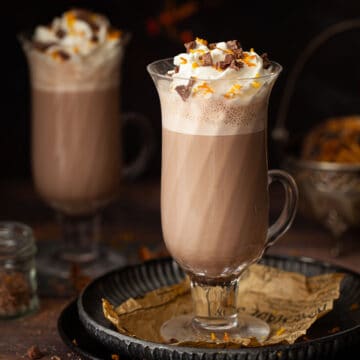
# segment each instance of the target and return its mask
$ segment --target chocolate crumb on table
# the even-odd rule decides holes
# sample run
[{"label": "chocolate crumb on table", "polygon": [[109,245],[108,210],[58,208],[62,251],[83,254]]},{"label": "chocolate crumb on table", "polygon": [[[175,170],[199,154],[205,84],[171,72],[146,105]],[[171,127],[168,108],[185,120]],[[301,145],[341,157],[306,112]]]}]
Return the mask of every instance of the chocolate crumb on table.
[{"label": "chocolate crumb on table", "polygon": [[46,355],[42,353],[37,345],[33,345],[28,349],[26,354],[29,359],[31,360],[35,360],[43,358]]},{"label": "chocolate crumb on table", "polygon": [[340,331],[340,327],[336,326],[336,327],[331,328],[333,329],[328,330],[329,335],[330,334],[334,334]]}]

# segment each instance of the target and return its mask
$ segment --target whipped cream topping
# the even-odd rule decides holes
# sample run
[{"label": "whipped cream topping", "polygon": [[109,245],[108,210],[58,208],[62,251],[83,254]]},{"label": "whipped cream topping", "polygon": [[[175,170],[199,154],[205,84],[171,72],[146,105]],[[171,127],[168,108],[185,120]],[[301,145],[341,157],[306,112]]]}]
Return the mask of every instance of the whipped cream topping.
[{"label": "whipped cream topping", "polygon": [[259,55],[252,48],[248,51],[243,51],[239,42],[235,40],[210,44],[205,40],[196,38],[196,40],[185,44],[187,51],[174,57],[175,70],[169,72],[173,79],[172,88],[177,91],[184,101],[191,96],[198,96],[209,97],[218,95],[230,99],[252,96],[260,91],[261,87],[267,82],[266,76],[272,73],[271,68],[271,64],[267,57],[267,54]]},{"label": "whipped cream topping", "polygon": [[99,51],[110,54],[114,52],[116,47],[123,41],[122,31],[111,27],[109,21],[105,16],[82,9],[74,9],[64,13],[61,17],[55,18],[49,26],[38,26],[35,30],[33,38],[33,47],[58,61],[64,61],[72,59],[79,60]]}]

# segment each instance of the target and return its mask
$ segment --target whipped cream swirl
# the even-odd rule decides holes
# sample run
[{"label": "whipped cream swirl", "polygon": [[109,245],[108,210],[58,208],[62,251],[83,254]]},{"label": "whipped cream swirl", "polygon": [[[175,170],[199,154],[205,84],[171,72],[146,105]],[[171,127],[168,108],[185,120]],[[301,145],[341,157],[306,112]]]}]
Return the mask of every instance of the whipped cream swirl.
[{"label": "whipped cream swirl", "polygon": [[243,51],[239,42],[235,40],[210,44],[205,40],[196,37],[196,40],[185,44],[186,53],[182,53],[174,57],[175,70],[169,72],[173,79],[173,89],[177,91],[184,101],[191,96],[197,96],[210,97],[215,95],[219,95],[229,99],[239,98],[241,96],[254,96],[266,82],[266,75],[272,74],[271,63],[267,57],[266,53],[260,56],[252,48],[248,51]]},{"label": "whipped cream swirl", "polygon": [[55,18],[49,26],[38,26],[35,30],[32,41],[34,48],[48,55],[56,61],[79,60],[99,51],[103,53],[111,55],[119,44],[124,40],[123,33],[119,30],[111,27],[109,21],[105,16],[82,9],[74,9],[64,13],[61,17]]}]

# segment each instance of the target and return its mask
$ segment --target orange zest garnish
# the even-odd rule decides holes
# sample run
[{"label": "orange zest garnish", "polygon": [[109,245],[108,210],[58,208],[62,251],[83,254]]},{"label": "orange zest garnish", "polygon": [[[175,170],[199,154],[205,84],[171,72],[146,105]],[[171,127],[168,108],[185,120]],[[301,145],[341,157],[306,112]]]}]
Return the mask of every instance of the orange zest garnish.
[{"label": "orange zest garnish", "polygon": [[201,44],[207,46],[208,42],[206,40],[196,37],[196,41],[195,39],[196,42]]},{"label": "orange zest garnish", "polygon": [[71,31],[74,26],[76,19],[76,18],[75,14],[71,11],[70,11],[65,14],[67,26],[68,26]]},{"label": "orange zest garnish", "polygon": [[256,88],[256,89],[260,87],[261,85],[261,83],[257,81],[253,81],[251,85],[252,85],[252,87]]},{"label": "orange zest garnish", "polygon": [[200,84],[193,89],[194,95],[197,93],[201,93],[205,95],[210,93],[214,93],[214,90],[205,82],[204,82]]},{"label": "orange zest garnish", "polygon": [[221,51],[227,54],[234,54],[233,50],[229,49],[225,49],[217,47],[216,48],[216,49]]},{"label": "orange zest garnish", "polygon": [[224,334],[223,338],[224,342],[229,342],[230,340],[230,338],[227,332],[224,332]]},{"label": "orange zest garnish", "polygon": [[180,57],[181,64],[186,64],[187,63],[187,59],[183,57]]},{"label": "orange zest garnish", "polygon": [[122,31],[118,30],[111,30],[107,35],[107,39],[110,40],[115,40],[119,39],[122,35]]},{"label": "orange zest garnish", "polygon": [[285,328],[282,327],[280,328],[276,331],[276,336],[280,336],[281,335],[286,331]]},{"label": "orange zest garnish", "polygon": [[257,57],[254,55],[249,55],[249,53],[244,53],[242,61],[244,63],[248,66],[250,67],[255,66],[257,65],[249,60],[253,60]]},{"label": "orange zest garnish", "polygon": [[217,339],[216,334],[213,332],[211,332],[210,337],[212,341],[216,341]]},{"label": "orange zest garnish", "polygon": [[239,94],[239,90],[243,87],[242,86],[238,84],[234,84],[230,89],[229,91],[225,93],[224,97],[229,99],[234,97],[235,95]]},{"label": "orange zest garnish", "polygon": [[200,66],[199,65],[199,64],[195,62],[192,64],[192,68],[194,68],[194,69]]},{"label": "orange zest garnish", "polygon": [[195,53],[204,54],[205,52],[205,50],[201,49],[190,49],[190,53]]}]

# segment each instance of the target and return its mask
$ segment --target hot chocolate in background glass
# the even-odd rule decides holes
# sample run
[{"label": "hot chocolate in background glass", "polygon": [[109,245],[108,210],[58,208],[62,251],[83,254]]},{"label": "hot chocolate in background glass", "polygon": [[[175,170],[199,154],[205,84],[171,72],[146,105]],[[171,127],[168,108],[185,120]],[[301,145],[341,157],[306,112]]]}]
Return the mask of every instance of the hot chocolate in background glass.
[{"label": "hot chocolate in background glass", "polygon": [[[176,339],[180,341],[209,338],[211,332],[218,333],[220,339],[225,332],[234,337],[257,337],[260,341],[269,335],[269,325],[256,318],[237,313],[236,305],[237,285],[243,271],[251,264],[259,260],[267,247],[271,245],[289,228],[296,213],[297,191],[295,182],[288,174],[278,170],[268,171],[266,141],[268,99],[273,85],[281,70],[281,65],[269,61],[266,55],[260,56],[253,50],[243,51],[238,41],[232,41],[209,44],[204,39],[198,39],[185,45],[187,52],[170,59],[156,61],[148,66],[148,70],[154,81],[160,97],[162,116],[162,140],[161,213],[164,240],[169,252],[190,277],[194,307],[194,316],[188,315],[171,319],[162,326],[161,333],[165,340]],[[275,224],[268,228],[269,205],[268,186],[274,180],[283,184],[286,196],[284,209]]]},{"label": "hot chocolate in background glass", "polygon": [[124,259],[112,252],[100,253],[99,242],[101,235],[99,211],[115,199],[119,191],[122,165],[121,156],[121,138],[120,99],[119,88],[121,77],[120,71],[127,35],[120,31],[111,27],[107,17],[81,9],[73,9],[54,19],[49,26],[37,26],[32,36],[20,36],[29,66],[32,95],[32,173],[35,187],[44,201],[58,212],[61,225],[61,241],[58,245],[51,244],[49,253],[39,257],[38,266],[40,271],[54,275],[68,277],[69,263],[80,263],[88,275],[94,276],[123,263]]}]

